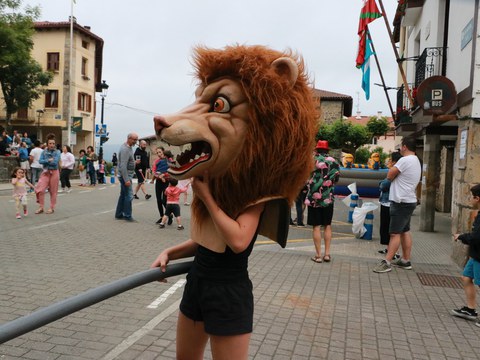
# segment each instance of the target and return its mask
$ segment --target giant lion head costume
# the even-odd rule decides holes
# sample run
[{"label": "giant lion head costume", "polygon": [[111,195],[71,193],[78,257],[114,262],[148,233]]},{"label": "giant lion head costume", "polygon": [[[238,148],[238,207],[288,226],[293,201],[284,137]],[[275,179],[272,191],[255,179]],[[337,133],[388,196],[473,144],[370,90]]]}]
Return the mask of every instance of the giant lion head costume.
[{"label": "giant lion head costume", "polygon": [[[205,170],[209,171],[210,189],[218,204],[230,217],[234,218],[249,205],[263,201],[267,202],[259,232],[272,238],[284,246],[288,229],[289,207],[310,174],[313,164],[312,152],[314,145],[316,126],[316,112],[311,88],[308,83],[303,62],[299,57],[291,52],[278,52],[262,46],[244,46],[236,45],[219,50],[200,47],[195,49],[194,64],[199,82],[194,103],[175,114],[155,117],[155,130],[158,137],[170,144],[179,146],[183,149],[169,169],[171,175],[180,179],[203,175]],[[201,222],[209,215],[201,200],[194,199],[192,205],[192,221]]]}]

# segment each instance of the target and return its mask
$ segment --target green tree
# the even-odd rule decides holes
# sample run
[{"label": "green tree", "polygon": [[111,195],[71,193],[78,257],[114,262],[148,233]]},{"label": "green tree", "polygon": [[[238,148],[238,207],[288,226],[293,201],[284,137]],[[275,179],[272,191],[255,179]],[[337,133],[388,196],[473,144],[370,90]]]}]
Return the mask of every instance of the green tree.
[{"label": "green tree", "polygon": [[38,98],[43,91],[43,87],[49,84],[53,78],[53,74],[49,72],[44,72],[39,63],[32,58],[31,51],[33,47],[33,42],[32,37],[34,33],[33,21],[39,17],[40,12],[38,7],[26,7],[23,14],[20,10],[22,0],[0,0],[0,84],[5,104],[6,118],[5,117],[7,127],[11,126],[11,115],[19,110],[19,108],[29,108],[34,100]]},{"label": "green tree", "polygon": [[348,153],[355,154],[356,149],[365,144],[369,143],[371,136],[367,130],[366,127],[358,124],[353,124],[350,122],[340,119],[330,124],[325,124],[321,125],[318,133],[317,134],[317,140],[321,139],[329,141],[330,147],[340,149],[344,152]]},{"label": "green tree", "polygon": [[370,117],[369,121],[368,121],[366,126],[368,131],[371,135],[373,137],[378,137],[383,135],[387,133],[390,128],[388,121],[386,117],[380,117],[372,116],[374,117]]}]

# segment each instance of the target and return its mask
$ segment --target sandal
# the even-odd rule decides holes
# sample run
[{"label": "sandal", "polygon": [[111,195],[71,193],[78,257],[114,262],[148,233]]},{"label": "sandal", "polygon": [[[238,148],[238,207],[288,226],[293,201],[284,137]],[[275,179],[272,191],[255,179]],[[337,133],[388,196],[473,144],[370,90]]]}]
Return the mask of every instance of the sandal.
[{"label": "sandal", "polygon": [[54,213],[54,209],[48,209],[46,212],[46,214],[50,214]]},{"label": "sandal", "polygon": [[311,258],[312,261],[316,263],[322,263],[323,261],[321,256],[315,256]]},{"label": "sandal", "polygon": [[40,214],[44,212],[44,209],[42,208],[40,208],[36,210],[35,213],[36,214]]},{"label": "sandal", "polygon": [[331,260],[331,256],[328,254],[327,254],[323,256],[323,261],[328,262],[332,261]]}]

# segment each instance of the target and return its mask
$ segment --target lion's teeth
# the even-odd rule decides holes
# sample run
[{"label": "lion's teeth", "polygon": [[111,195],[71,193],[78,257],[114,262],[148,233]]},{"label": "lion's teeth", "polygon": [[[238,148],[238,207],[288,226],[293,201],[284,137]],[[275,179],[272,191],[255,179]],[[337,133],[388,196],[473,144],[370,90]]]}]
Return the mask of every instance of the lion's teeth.
[{"label": "lion's teeth", "polygon": [[197,160],[201,157],[197,154],[197,156],[196,154],[194,159]]}]

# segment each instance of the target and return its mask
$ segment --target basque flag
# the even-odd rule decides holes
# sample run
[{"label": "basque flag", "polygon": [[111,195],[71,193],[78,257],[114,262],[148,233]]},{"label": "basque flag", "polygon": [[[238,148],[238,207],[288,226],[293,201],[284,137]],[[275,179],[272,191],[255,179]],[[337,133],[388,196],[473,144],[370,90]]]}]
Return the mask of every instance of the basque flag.
[{"label": "basque flag", "polygon": [[361,10],[358,30],[357,32],[359,36],[359,44],[357,56],[356,60],[356,64],[357,68],[360,68],[364,62],[366,58],[366,46],[367,38],[366,34],[368,30],[368,24],[372,22],[378,18],[382,16],[376,4],[375,0],[364,0],[364,4]]}]

